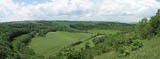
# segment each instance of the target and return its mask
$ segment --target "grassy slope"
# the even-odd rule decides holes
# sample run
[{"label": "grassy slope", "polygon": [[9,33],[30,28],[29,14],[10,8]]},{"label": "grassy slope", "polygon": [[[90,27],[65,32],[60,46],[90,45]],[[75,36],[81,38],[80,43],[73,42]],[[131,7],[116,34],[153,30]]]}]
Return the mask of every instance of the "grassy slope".
[{"label": "grassy slope", "polygon": [[82,40],[82,41],[91,37],[91,34],[81,33],[77,33],[67,32],[63,32],[57,31],[59,32],[50,32],[45,36],[47,37],[37,37],[32,39],[32,41],[29,46],[33,49],[34,49],[34,50],[37,54],[46,56],[55,55],[60,50],[64,47],[73,43],[77,41]]},{"label": "grassy slope", "polygon": [[160,37],[158,38],[154,38],[150,40],[143,40],[143,46],[144,44],[143,48],[140,49],[136,51],[131,52],[131,54],[129,56],[125,57],[117,57],[117,54],[114,52],[106,53],[99,56],[97,56],[93,59],[159,59],[160,57]]},{"label": "grassy slope", "polygon": [[154,38],[150,40],[144,40],[143,43],[144,45],[142,49],[132,52],[130,56],[125,57],[125,59],[159,59],[160,57],[160,37],[156,38]]}]

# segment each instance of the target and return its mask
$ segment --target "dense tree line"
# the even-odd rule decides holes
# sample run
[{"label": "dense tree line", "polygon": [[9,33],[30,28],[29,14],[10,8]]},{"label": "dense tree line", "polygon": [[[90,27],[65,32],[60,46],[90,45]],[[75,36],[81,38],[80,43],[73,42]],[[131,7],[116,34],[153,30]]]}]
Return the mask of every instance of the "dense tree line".
[{"label": "dense tree line", "polygon": [[156,15],[156,16],[151,17],[151,19],[143,18],[142,21],[139,22],[136,27],[136,32],[139,36],[140,38],[145,39],[149,39],[153,37],[154,36],[158,35],[159,37],[160,33],[160,13],[159,15],[160,11],[160,10],[159,10]]},{"label": "dense tree line", "polygon": [[135,24],[131,24],[121,23],[107,22],[101,22],[99,23],[91,24],[87,24],[79,23],[70,25],[70,27],[75,28],[80,30],[84,30],[95,29],[103,29],[108,30],[106,29],[111,30],[119,30],[124,31],[125,28],[125,31],[130,31],[134,29]]}]

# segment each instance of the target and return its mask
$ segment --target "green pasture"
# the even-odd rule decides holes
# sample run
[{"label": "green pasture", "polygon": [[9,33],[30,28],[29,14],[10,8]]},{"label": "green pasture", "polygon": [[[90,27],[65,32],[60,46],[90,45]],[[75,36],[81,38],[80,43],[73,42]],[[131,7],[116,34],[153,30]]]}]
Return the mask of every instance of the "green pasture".
[{"label": "green pasture", "polygon": [[57,54],[63,47],[68,46],[75,42],[79,41],[83,41],[91,37],[92,34],[83,33],[79,33],[67,32],[63,32],[59,31],[57,32],[50,32],[44,37],[37,37],[33,38],[29,46],[30,47],[39,55],[50,56]]}]

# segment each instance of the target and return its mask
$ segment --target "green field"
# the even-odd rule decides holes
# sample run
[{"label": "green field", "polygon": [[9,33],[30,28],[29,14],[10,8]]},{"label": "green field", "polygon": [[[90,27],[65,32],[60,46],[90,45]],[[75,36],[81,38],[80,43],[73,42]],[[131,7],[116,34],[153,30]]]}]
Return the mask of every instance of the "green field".
[{"label": "green field", "polygon": [[95,33],[106,34],[107,35],[111,34],[115,34],[121,31],[117,30],[106,30],[96,29],[92,29],[87,31],[90,31],[88,32]]},{"label": "green field", "polygon": [[59,51],[60,50],[64,47],[69,45],[73,43],[78,41],[82,41],[87,39],[91,37],[92,34],[83,33],[79,33],[65,32],[57,31],[59,32],[50,32],[45,36],[47,37],[37,37],[32,39],[32,41],[29,46],[39,55],[41,55],[48,56],[57,54]]}]

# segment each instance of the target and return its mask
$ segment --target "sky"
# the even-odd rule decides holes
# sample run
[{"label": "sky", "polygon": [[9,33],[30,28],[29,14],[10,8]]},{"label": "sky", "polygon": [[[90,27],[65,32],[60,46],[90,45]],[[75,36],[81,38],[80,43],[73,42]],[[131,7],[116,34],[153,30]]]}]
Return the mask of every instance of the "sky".
[{"label": "sky", "polygon": [[125,22],[137,22],[141,20],[141,19],[145,17],[149,18],[152,16],[154,16],[157,11],[160,7],[160,0],[1,0],[0,3],[0,22],[20,21],[28,21],[33,20],[31,21],[40,20],[59,20],[78,21],[108,21]]}]

